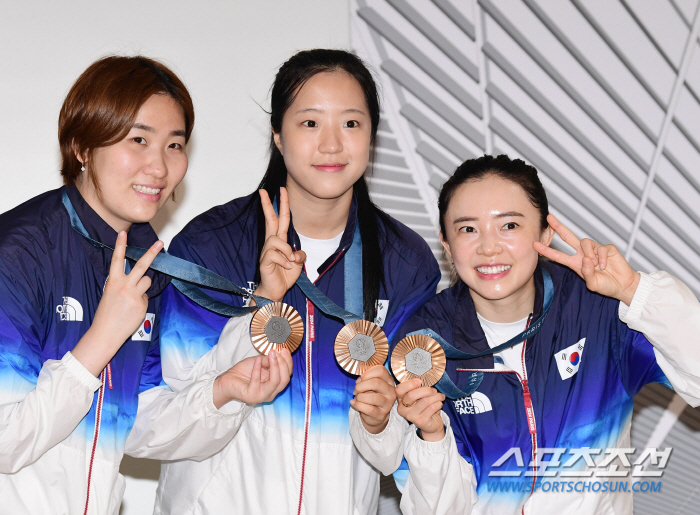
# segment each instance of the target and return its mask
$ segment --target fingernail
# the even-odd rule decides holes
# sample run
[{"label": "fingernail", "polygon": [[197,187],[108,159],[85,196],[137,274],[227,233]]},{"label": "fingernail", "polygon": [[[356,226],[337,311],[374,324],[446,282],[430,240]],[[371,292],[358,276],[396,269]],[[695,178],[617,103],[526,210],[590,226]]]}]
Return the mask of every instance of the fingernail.
[{"label": "fingernail", "polygon": [[269,353],[269,357],[272,358],[276,358],[277,356],[275,351],[273,350],[272,349]]}]

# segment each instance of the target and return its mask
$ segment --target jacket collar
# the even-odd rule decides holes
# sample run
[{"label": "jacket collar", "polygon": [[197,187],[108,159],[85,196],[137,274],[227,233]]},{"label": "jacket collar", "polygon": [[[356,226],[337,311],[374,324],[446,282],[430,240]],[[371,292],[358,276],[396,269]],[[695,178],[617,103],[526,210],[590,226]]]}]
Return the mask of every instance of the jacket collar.
[{"label": "jacket collar", "polygon": [[[71,184],[65,187],[68,196],[78,216],[91,238],[111,246],[115,244],[118,233],[98,215],[84,199],[77,188]],[[149,223],[137,223],[132,225],[127,234],[127,245],[148,249],[158,238]],[[97,249],[83,238],[79,237],[82,241],[94,266],[108,275],[113,251],[109,249]],[[149,299],[161,293],[171,280],[169,276],[150,269],[146,273],[152,280],[152,284],[147,293]]]},{"label": "jacket collar", "polygon": [[[455,291],[456,310],[453,336],[454,340],[453,345],[464,352],[474,354],[488,350],[489,346],[479,320],[467,285],[460,280],[454,287]],[[542,274],[542,267],[548,265],[540,258],[534,274],[536,291],[534,305],[533,320],[537,320],[542,314],[544,298],[544,282]],[[456,360],[457,368],[480,369],[494,369],[493,353],[485,356],[468,360]],[[526,349],[526,355],[530,353],[530,345]]]}]

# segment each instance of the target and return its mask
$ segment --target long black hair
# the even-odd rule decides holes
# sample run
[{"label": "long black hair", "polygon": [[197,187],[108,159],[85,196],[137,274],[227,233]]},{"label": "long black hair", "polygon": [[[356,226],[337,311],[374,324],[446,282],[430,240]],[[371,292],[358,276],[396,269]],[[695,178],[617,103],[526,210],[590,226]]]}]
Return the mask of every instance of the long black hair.
[{"label": "long black hair", "polygon": [[[373,156],[380,115],[380,101],[377,86],[372,75],[360,58],[348,51],[327,49],[314,49],[298,52],[282,65],[277,74],[271,92],[271,107],[270,118],[272,131],[280,134],[284,115],[305,83],[318,73],[342,71],[353,77],[358,83],[363,91],[371,122],[370,156]],[[363,175],[355,182],[353,189],[357,204],[357,213],[363,247],[362,260],[363,282],[363,317],[368,320],[373,320],[380,287],[384,280],[384,272],[382,262],[382,249],[385,245],[386,229],[398,235],[398,231],[392,219],[375,206],[370,197],[366,181]],[[283,157],[274,142],[274,134],[270,134],[270,157],[266,172],[257,189],[266,189],[271,199],[277,195],[280,187],[286,186],[287,172]],[[259,261],[265,241],[265,222],[261,204],[258,203],[258,261],[256,267],[256,282],[260,282]],[[384,229],[380,229],[380,219]]]},{"label": "long black hair", "polygon": [[532,166],[519,159],[510,159],[507,155],[503,154],[495,158],[490,155],[485,155],[475,159],[467,160],[458,167],[454,173],[444,184],[440,192],[438,202],[440,230],[444,239],[447,235],[444,220],[445,215],[452,197],[459,186],[469,181],[477,181],[493,175],[517,184],[524,190],[530,202],[540,212],[540,228],[543,232],[548,226],[547,217],[549,213],[547,196],[543,186],[539,179],[537,170]]}]

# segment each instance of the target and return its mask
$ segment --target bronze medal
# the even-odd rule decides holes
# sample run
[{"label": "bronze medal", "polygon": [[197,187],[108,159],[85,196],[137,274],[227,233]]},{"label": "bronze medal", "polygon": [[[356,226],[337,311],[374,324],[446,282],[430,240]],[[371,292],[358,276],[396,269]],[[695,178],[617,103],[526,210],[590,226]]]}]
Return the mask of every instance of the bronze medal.
[{"label": "bronze medal", "polygon": [[279,352],[282,348],[286,348],[292,353],[300,346],[304,333],[304,323],[296,309],[289,305],[281,302],[274,302],[266,305],[256,311],[251,322],[250,333],[253,345],[261,354],[266,355],[272,350]]},{"label": "bronze medal", "polygon": [[336,336],[334,350],[337,362],[347,372],[354,375],[361,375],[372,366],[383,365],[388,356],[389,347],[388,340],[383,330],[377,325],[371,322],[363,320],[356,320],[345,325]]},{"label": "bronze medal", "polygon": [[423,386],[431,386],[437,383],[445,372],[446,358],[444,351],[438,342],[426,335],[409,335],[398,343],[392,352],[391,361],[392,371],[399,382],[404,382],[419,377],[423,382]]}]

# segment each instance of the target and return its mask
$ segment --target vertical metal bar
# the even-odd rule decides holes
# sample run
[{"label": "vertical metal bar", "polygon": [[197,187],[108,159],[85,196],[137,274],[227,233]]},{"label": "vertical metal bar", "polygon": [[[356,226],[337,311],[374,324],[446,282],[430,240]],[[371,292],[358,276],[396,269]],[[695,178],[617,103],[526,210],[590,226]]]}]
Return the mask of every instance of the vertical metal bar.
[{"label": "vertical metal bar", "polygon": [[654,152],[641,199],[638,208],[625,256],[628,261],[630,260],[639,231],[646,206],[661,159],[666,141],[685,80],[691,62],[693,51],[696,45],[696,40],[700,31],[700,9],[696,9],[691,32],[688,36],[684,50],[678,75],[675,80],[668,109],[664,118],[660,135]]},{"label": "vertical metal bar", "polygon": [[482,128],[484,135],[484,148],[486,154],[493,154],[493,134],[490,127],[491,113],[490,97],[487,93],[488,79],[488,61],[483,50],[486,37],[485,32],[485,14],[480,4],[475,2],[476,25],[475,25],[479,75],[479,83],[480,97],[482,108]]}]

